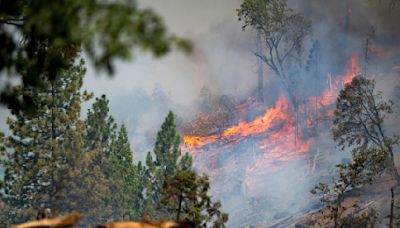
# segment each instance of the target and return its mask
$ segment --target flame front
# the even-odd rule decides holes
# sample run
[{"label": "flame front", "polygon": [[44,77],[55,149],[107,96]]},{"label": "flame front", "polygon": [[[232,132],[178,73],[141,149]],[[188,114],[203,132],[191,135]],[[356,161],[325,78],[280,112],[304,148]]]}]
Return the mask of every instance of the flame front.
[{"label": "flame front", "polygon": [[[280,96],[272,107],[265,110],[262,115],[250,121],[244,121],[238,116],[238,123],[225,129],[220,132],[207,135],[184,135],[182,150],[193,154],[195,166],[199,171],[208,173],[211,177],[217,174],[223,170],[230,172],[238,167],[242,167],[241,174],[247,189],[251,190],[251,183],[255,181],[257,176],[261,177],[266,174],[277,171],[286,166],[288,162],[302,158],[310,149],[313,139],[309,137],[303,137],[302,129],[297,127],[295,108],[286,96]],[[354,55],[348,59],[345,72],[341,75],[334,77],[328,73],[327,82],[327,89],[319,96],[309,96],[304,103],[299,104],[297,115],[301,115],[305,116],[305,128],[310,127],[320,116],[311,115],[311,110],[314,110],[317,115],[324,115],[328,117],[332,115],[337,95],[346,83],[350,83],[353,78],[361,73],[358,56]],[[243,113],[250,112],[254,107],[261,112],[264,103],[258,103],[253,99],[250,98],[243,104],[238,105],[233,112],[238,113]],[[227,156],[227,151],[238,154],[232,156],[221,166],[217,164]],[[241,159],[236,156],[241,153],[246,153]]]},{"label": "flame front", "polygon": [[288,111],[289,103],[286,97],[281,96],[276,103],[275,106],[267,110],[264,115],[248,123],[242,122],[223,131],[222,134],[218,134],[207,136],[184,136],[183,138],[184,146],[187,148],[198,148],[203,147],[208,144],[211,144],[217,142],[239,142],[248,136],[261,134],[267,132],[271,128],[275,126],[290,117],[287,112]]}]

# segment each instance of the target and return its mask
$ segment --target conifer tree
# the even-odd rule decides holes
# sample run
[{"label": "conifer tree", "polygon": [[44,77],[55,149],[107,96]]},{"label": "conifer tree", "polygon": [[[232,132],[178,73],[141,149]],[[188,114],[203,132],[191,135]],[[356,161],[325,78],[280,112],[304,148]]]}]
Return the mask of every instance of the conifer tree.
[{"label": "conifer tree", "polygon": [[80,63],[61,73],[52,81],[46,80],[44,85],[38,89],[33,87],[18,87],[18,96],[31,96],[37,110],[33,115],[23,110],[16,112],[12,112],[12,116],[7,121],[11,131],[11,135],[6,140],[7,153],[0,159],[5,168],[5,174],[0,193],[3,201],[13,208],[9,222],[16,223],[35,218],[35,212],[40,207],[50,207],[61,213],[77,210],[84,211],[87,216],[82,223],[94,223],[96,219],[102,219],[106,209],[103,203],[104,196],[108,194],[107,183],[98,165],[91,162],[94,158],[100,156],[100,146],[88,151],[84,149],[84,140],[86,129],[84,122],[80,120],[81,102],[90,98],[91,95],[85,92],[80,92],[85,72],[84,64],[82,60]]},{"label": "conifer tree", "polygon": [[136,213],[137,219],[142,219],[146,216],[148,212],[151,207],[150,203],[151,203],[148,196],[149,196],[148,192],[150,192],[151,187],[151,183],[149,178],[148,177],[148,170],[150,170],[144,164],[143,166],[141,161],[139,161],[136,167],[137,172],[138,184],[138,188],[134,198],[135,203]]},{"label": "conifer tree", "polygon": [[161,130],[157,134],[157,136],[153,152],[154,152],[155,156],[154,163],[156,167],[160,168],[165,176],[171,176],[175,175],[178,168],[177,165],[178,159],[181,154],[180,147],[180,137],[176,130],[175,120],[173,112],[169,112],[164,122],[161,127]]},{"label": "conifer tree", "polygon": [[108,156],[110,152],[110,146],[112,141],[115,136],[116,132],[115,132],[117,127],[113,117],[109,113],[109,101],[105,95],[100,96],[102,97],[96,99],[92,106],[92,109],[89,109],[87,114],[86,125],[87,129],[86,142],[85,141],[86,147],[90,150],[94,148],[98,142],[102,148],[102,149],[106,156]]},{"label": "conifer tree", "polygon": [[134,164],[133,155],[128,138],[128,134],[125,125],[122,125],[118,134],[118,136],[113,142],[111,148],[111,152],[109,160],[110,165],[109,178],[111,182],[112,200],[112,208],[114,220],[130,219],[139,218],[136,197],[138,193],[139,189],[138,169]]},{"label": "conifer tree", "polygon": [[[187,171],[192,169],[192,161],[190,156],[188,155],[181,156],[180,143],[180,137],[176,130],[175,118],[173,113],[170,111],[161,127],[161,130],[158,132],[153,152],[154,152],[154,159],[149,151],[146,158],[147,172],[146,170],[147,191],[147,195],[149,202],[146,204],[150,207],[145,210],[149,213],[154,212],[156,209],[161,210],[160,199],[161,189],[167,177],[175,176],[180,171]],[[153,218],[158,216],[153,214]]]},{"label": "conifer tree", "polygon": [[190,221],[194,223],[196,227],[207,227],[207,225],[211,225],[216,228],[225,227],[225,224],[228,220],[228,214],[221,212],[221,204],[219,201],[214,203],[208,193],[210,186],[207,175],[199,176],[193,171],[183,171],[178,173],[172,177],[167,177],[162,189],[162,197],[161,202],[166,212],[165,216],[178,221]]}]

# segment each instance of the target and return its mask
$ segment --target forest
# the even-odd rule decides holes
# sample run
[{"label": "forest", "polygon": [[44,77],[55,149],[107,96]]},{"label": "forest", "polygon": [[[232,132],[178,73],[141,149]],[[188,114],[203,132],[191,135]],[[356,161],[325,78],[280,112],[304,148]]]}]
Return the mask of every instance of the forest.
[{"label": "forest", "polygon": [[179,0],[72,0],[54,1],[0,0],[0,227],[160,227],[293,227],[297,228],[400,227],[400,176],[399,172],[400,118],[400,2],[396,0],[341,0],[328,2],[320,0],[206,0],[202,2]]}]

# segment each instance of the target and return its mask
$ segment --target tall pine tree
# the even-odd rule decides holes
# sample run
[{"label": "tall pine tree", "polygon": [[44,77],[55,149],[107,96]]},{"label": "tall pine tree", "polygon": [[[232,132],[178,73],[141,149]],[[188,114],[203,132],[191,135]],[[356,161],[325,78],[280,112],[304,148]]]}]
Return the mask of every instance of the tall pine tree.
[{"label": "tall pine tree", "polygon": [[147,204],[148,208],[145,209],[148,214],[155,218],[162,216],[160,200],[161,200],[161,190],[167,177],[175,176],[179,171],[188,171],[192,169],[192,160],[190,155],[186,154],[182,156],[180,148],[180,137],[176,130],[176,126],[174,114],[170,111],[161,127],[161,129],[157,134],[155,145],[153,150],[154,154],[154,159],[149,151],[146,158],[147,171],[146,172],[146,179],[143,181],[147,187],[146,192],[147,200],[149,201]]},{"label": "tall pine tree", "polygon": [[11,117],[7,121],[12,133],[6,140],[7,153],[1,159],[5,169],[5,174],[0,193],[3,201],[13,208],[8,222],[15,223],[33,219],[37,208],[45,206],[53,208],[61,213],[77,210],[84,211],[90,219],[83,220],[84,224],[97,222],[95,218],[101,219],[106,207],[102,208],[104,196],[108,194],[107,183],[99,167],[91,161],[102,151],[98,146],[87,152],[84,147],[84,141],[86,130],[84,122],[80,120],[81,102],[90,98],[89,94],[80,92],[85,72],[84,64],[82,60],[80,63],[61,73],[53,80],[44,80],[44,85],[40,89],[36,88],[18,87],[18,96],[31,96],[37,111],[33,114],[22,111],[13,112]]},{"label": "tall pine tree", "polygon": [[104,153],[108,156],[110,152],[110,146],[112,141],[115,136],[117,127],[115,123],[114,119],[109,113],[109,101],[105,95],[103,95],[99,98],[96,98],[95,102],[93,103],[92,108],[88,110],[86,122],[87,131],[86,140],[85,144],[86,148],[90,150],[95,148],[97,143],[99,143]]},{"label": "tall pine tree", "polygon": [[113,216],[114,220],[132,219],[136,219],[139,217],[138,213],[138,204],[136,195],[138,194],[139,188],[138,169],[134,164],[133,155],[128,138],[128,134],[125,125],[122,125],[118,134],[118,137],[112,142],[111,149],[111,153],[109,159],[109,171],[108,176],[111,182],[111,190],[113,193],[111,197]]}]

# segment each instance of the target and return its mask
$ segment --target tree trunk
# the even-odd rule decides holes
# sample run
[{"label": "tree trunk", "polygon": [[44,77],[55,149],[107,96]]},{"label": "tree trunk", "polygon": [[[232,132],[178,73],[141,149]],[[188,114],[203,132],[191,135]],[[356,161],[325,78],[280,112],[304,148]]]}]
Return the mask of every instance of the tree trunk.
[{"label": "tree trunk", "polygon": [[55,119],[54,115],[55,99],[55,87],[56,79],[53,79],[51,82],[51,94],[52,98],[51,111],[51,139],[54,140],[55,138]]},{"label": "tree trunk", "polygon": [[394,226],[393,222],[395,221],[393,221],[394,217],[394,193],[393,186],[390,191],[391,191],[391,201],[390,210],[390,214],[389,218],[390,218],[389,224],[389,228],[393,228]]},{"label": "tree trunk", "polygon": [[339,211],[339,207],[338,205],[334,212],[334,228],[338,228],[338,223]]},{"label": "tree trunk", "polygon": [[364,76],[366,77],[368,73],[368,69],[369,57],[369,39],[367,36],[366,41],[365,51],[364,62],[365,60],[364,67]]},{"label": "tree trunk", "polygon": [[338,196],[335,212],[334,210],[334,228],[338,228],[339,226],[340,213],[342,196],[341,195],[340,193]]},{"label": "tree trunk", "polygon": [[[261,58],[259,56],[258,59],[258,72],[257,70],[258,78],[258,100],[261,102],[265,101],[264,100],[264,87],[263,68],[263,62]],[[262,47],[261,36],[261,32],[259,29],[257,32],[257,42],[256,40],[257,51],[261,56],[262,54]]]},{"label": "tree trunk", "polygon": [[182,205],[183,197],[181,193],[179,197],[179,202],[177,214],[176,221],[179,221],[180,219],[180,217]]},{"label": "tree trunk", "polygon": [[394,154],[392,149],[389,145],[388,147],[389,154],[390,158],[390,162],[393,170],[394,179],[395,178],[398,184],[400,183],[400,176],[396,167],[396,165],[394,159]]},{"label": "tree trunk", "polygon": [[[54,141],[56,137],[55,134],[55,116],[54,112],[55,104],[56,87],[55,89],[56,83],[56,78],[54,77],[55,78],[50,78],[51,82],[51,95],[52,99],[51,108],[51,140]],[[55,201],[54,196],[56,189],[56,187],[54,181],[54,174],[55,170],[53,168],[51,175],[51,179],[53,183],[51,183],[50,191],[50,195],[48,201],[48,205],[49,207],[53,207],[54,201]],[[54,150],[53,144],[52,143],[51,149],[52,159],[55,159]],[[54,162],[54,160],[49,161],[52,162]]]}]

